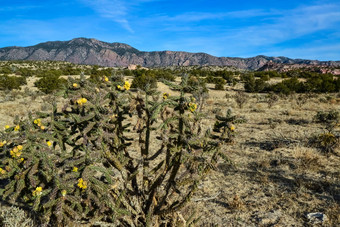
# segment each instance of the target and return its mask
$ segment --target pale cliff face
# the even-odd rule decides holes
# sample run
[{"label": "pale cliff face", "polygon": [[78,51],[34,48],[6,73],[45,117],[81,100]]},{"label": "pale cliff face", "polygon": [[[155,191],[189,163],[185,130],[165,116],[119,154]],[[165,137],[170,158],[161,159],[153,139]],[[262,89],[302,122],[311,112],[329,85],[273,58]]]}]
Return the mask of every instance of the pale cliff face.
[{"label": "pale cliff face", "polygon": [[307,60],[291,59],[283,57],[274,57],[258,56],[251,58],[216,57],[203,53],[192,53],[176,51],[165,51],[143,52],[136,49],[126,44],[120,43],[109,43],[100,41],[95,39],[78,38],[68,41],[61,41],[41,43],[30,47],[12,47],[0,48],[0,60],[45,60],[66,61],[79,64],[86,64],[106,66],[122,66],[126,67],[131,64],[147,67],[176,66],[203,65],[232,66],[243,69],[247,69],[256,70],[269,64],[274,64],[278,63],[291,64],[321,65],[332,66],[340,66],[340,62],[323,62]]}]

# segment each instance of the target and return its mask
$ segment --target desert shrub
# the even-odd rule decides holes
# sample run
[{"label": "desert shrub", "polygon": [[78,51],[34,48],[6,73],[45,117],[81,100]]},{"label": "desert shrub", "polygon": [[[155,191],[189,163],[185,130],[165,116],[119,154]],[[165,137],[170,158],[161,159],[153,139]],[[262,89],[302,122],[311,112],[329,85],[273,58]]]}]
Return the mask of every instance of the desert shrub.
[{"label": "desert shrub", "polygon": [[132,82],[132,87],[134,88],[138,88],[142,90],[146,90],[148,87],[153,88],[157,88],[157,80],[155,76],[151,75],[142,74],[135,77]]},{"label": "desert shrub", "polygon": [[273,93],[269,93],[266,97],[266,101],[268,105],[268,108],[270,108],[279,100],[279,96]]},{"label": "desert shrub", "polygon": [[315,92],[319,92],[323,93],[328,92],[338,92],[339,90],[337,86],[338,80],[333,78],[335,77],[331,74],[316,74],[307,79],[306,84],[305,82],[306,90],[308,91]]},{"label": "desert shrub", "polygon": [[210,75],[206,77],[205,80],[206,83],[214,83],[215,81],[215,77],[214,77],[211,75]]},{"label": "desert shrub", "polygon": [[4,76],[0,76],[0,90],[7,90],[20,89],[21,86],[26,84],[26,78],[24,77],[11,76],[3,75]]},{"label": "desert shrub", "polygon": [[294,78],[287,79],[277,84],[271,86],[269,89],[277,93],[281,93],[286,95],[290,94],[294,92],[303,92],[305,88],[304,87],[302,82],[299,82],[298,78],[296,77],[292,77]]},{"label": "desert shrub", "polygon": [[189,76],[188,83],[187,81],[188,85],[185,89],[186,92],[192,92],[196,90],[201,90],[203,92],[208,92],[208,88],[207,90],[205,79],[203,78],[198,77],[194,76]]},{"label": "desert shrub", "polygon": [[35,82],[34,84],[38,89],[47,94],[52,93],[59,90],[63,89],[66,84],[67,84],[67,80],[62,78],[59,78],[59,76],[50,76],[48,77],[43,77]]},{"label": "desert shrub", "polygon": [[269,86],[265,81],[261,79],[257,79],[251,74],[245,74],[242,77],[243,82],[244,80],[244,87],[246,92],[262,92],[266,91],[268,86]]},{"label": "desert shrub", "polygon": [[[4,132],[0,132],[0,176],[3,186],[0,190],[1,198],[10,204],[19,203],[23,208],[34,210],[40,223],[37,224],[57,226],[98,225],[109,222],[117,226],[149,226],[154,225],[177,226],[176,219],[177,212],[185,206],[198,188],[199,183],[216,164],[220,157],[228,160],[219,148],[224,141],[226,126],[232,131],[236,130],[227,124],[237,119],[229,115],[225,118],[218,118],[214,132],[201,130],[200,115],[196,110],[197,105],[190,96],[185,95],[185,90],[189,85],[185,77],[180,85],[167,83],[172,88],[180,91],[180,96],[169,96],[159,100],[159,95],[155,90],[149,89],[136,95],[131,94],[124,81],[124,90],[109,83],[99,87],[85,80],[79,88],[68,92],[69,100],[60,111],[54,102],[52,113],[36,113],[23,120],[14,122],[16,126],[8,127]],[[131,116],[136,122],[131,126]],[[156,142],[158,146],[151,146],[151,142]],[[134,142],[139,144],[132,148]]]},{"label": "desert shrub", "polygon": [[162,70],[160,69],[158,70],[149,70],[150,72],[154,71],[156,77],[158,81],[165,79],[163,80],[171,81],[175,81],[176,77],[173,72],[172,72],[169,70],[164,70],[166,69]]},{"label": "desert shrub", "polygon": [[19,226],[26,227],[33,227],[35,226],[33,220],[29,217],[27,215],[24,210],[14,206],[10,207],[6,207],[2,205],[0,211],[0,225],[6,227],[15,227]]},{"label": "desert shrub", "polygon": [[339,147],[340,143],[339,131],[337,133],[336,128],[339,124],[340,116],[339,112],[335,110],[330,110],[332,111],[319,111],[314,117],[314,121],[315,121],[323,125],[327,131],[327,132],[312,136],[310,140],[312,144],[326,153],[334,153],[337,148]]},{"label": "desert shrub", "polygon": [[226,82],[223,78],[219,77],[218,77],[214,79],[215,87],[216,90],[224,90],[224,85],[225,87]]},{"label": "desert shrub", "polygon": [[280,73],[275,71],[257,71],[259,72],[254,72],[254,76],[256,77],[260,77],[262,80],[266,81],[270,80],[270,78],[278,77],[282,77]]},{"label": "desert shrub", "polygon": [[243,108],[244,104],[246,104],[249,98],[249,97],[245,92],[239,91],[233,96],[233,97],[239,108]]},{"label": "desert shrub", "polygon": [[236,126],[234,125],[247,122],[247,120],[243,117],[239,117],[233,114],[232,109],[229,108],[226,112],[225,116],[220,115],[216,114],[216,119],[217,119],[214,125],[213,131],[221,134],[219,138],[220,139],[227,143],[231,143],[233,142],[236,135]]},{"label": "desert shrub", "polygon": [[221,75],[223,79],[225,79],[228,84],[230,85],[234,85],[236,84],[235,73],[233,72],[227,71],[223,71],[222,75]]},{"label": "desert shrub", "polygon": [[310,138],[310,143],[314,145],[314,146],[318,148],[323,152],[328,154],[333,153],[334,153],[337,148],[339,148],[340,142],[340,138],[335,133],[331,132],[326,132],[328,133],[322,133],[318,135],[315,135]]},{"label": "desert shrub", "polygon": [[37,77],[60,77],[62,75],[62,71],[57,69],[51,69],[47,70],[37,70],[35,73]]},{"label": "desert shrub", "polygon": [[306,94],[299,95],[296,99],[297,100],[295,100],[298,106],[301,107],[308,101],[309,97],[310,94],[306,93]]},{"label": "desert shrub", "polygon": [[340,119],[340,115],[339,111],[333,110],[329,111],[319,111],[314,117],[314,119],[315,121],[324,125],[326,129],[330,131],[339,124]]},{"label": "desert shrub", "polygon": [[12,72],[11,67],[7,65],[8,66],[4,66],[0,68],[0,74],[11,74]]},{"label": "desert shrub", "polygon": [[34,72],[35,71],[25,68],[19,68],[16,73],[18,75],[20,75],[24,77],[29,77],[33,76]]},{"label": "desert shrub", "polygon": [[78,75],[83,71],[80,68],[74,67],[72,65],[68,65],[64,67],[60,70],[62,70],[62,74],[65,75]]}]

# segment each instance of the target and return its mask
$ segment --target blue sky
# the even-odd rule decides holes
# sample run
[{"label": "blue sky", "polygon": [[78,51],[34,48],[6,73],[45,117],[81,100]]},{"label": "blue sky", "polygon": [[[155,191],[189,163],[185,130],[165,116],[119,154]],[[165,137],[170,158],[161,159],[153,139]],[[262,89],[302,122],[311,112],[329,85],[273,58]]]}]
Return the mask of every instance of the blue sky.
[{"label": "blue sky", "polygon": [[235,1],[219,0],[215,1],[191,0],[174,1],[162,0],[132,0],[128,1],[116,0],[60,0],[56,1],[46,0],[0,0],[0,47],[11,46],[28,46],[47,41],[68,40],[78,37],[94,38],[108,42],[123,42],[143,51],[156,51],[165,50],[199,52],[204,52],[217,56],[240,57],[250,57],[258,55],[277,56],[286,56],[292,58],[327,60],[340,60],[340,0],[313,1],[309,0],[292,1],[288,0],[284,1],[264,0],[259,1],[251,0]]}]

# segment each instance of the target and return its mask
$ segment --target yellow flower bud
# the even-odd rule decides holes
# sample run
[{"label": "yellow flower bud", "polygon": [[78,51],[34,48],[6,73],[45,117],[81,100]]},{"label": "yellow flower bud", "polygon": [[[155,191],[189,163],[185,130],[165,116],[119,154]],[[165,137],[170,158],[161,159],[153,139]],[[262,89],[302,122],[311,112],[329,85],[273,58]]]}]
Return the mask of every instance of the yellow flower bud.
[{"label": "yellow flower bud", "polygon": [[87,187],[87,182],[85,181],[81,178],[77,180],[79,181],[78,182],[77,186],[82,189],[86,189]]},{"label": "yellow flower bud", "polygon": [[15,131],[19,131],[20,130],[20,126],[18,125],[16,125],[14,129]]},{"label": "yellow flower bud", "polygon": [[32,193],[33,196],[37,196],[41,195],[42,191],[42,187],[37,187]]},{"label": "yellow flower bud", "polygon": [[66,190],[62,190],[61,193],[63,197],[66,196],[67,192]]},{"label": "yellow flower bud", "polygon": [[127,81],[125,81],[124,85],[124,89],[127,90],[129,90],[131,86],[129,82]]},{"label": "yellow flower bud", "polygon": [[169,93],[163,93],[163,99],[165,100],[171,95]]},{"label": "yellow flower bud", "polygon": [[52,142],[50,141],[48,141],[46,142],[49,147],[52,146]]},{"label": "yellow flower bud", "polygon": [[5,129],[7,129],[11,127],[9,125],[5,125]]},{"label": "yellow flower bud", "polygon": [[0,147],[3,147],[7,142],[8,141],[4,141],[0,142]]},{"label": "yellow flower bud", "polygon": [[87,100],[86,98],[81,98],[77,100],[78,105],[82,106],[84,104],[88,101]]},{"label": "yellow flower bud", "polygon": [[78,172],[78,168],[77,167],[73,167],[73,171],[72,169],[73,172]]},{"label": "yellow flower bud", "polygon": [[77,83],[73,83],[73,87],[76,88],[78,87],[78,84]]},{"label": "yellow flower bud", "polygon": [[6,172],[4,169],[0,168],[0,172],[1,174],[5,174]]}]

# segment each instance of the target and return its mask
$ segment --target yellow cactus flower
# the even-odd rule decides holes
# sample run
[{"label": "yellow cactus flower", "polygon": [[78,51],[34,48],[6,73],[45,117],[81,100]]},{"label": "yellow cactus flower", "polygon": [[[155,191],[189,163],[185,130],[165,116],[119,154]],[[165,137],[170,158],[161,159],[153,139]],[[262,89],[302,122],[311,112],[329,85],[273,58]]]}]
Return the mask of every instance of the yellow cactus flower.
[{"label": "yellow cactus flower", "polygon": [[42,194],[42,187],[37,187],[32,193],[33,196],[38,196]]},{"label": "yellow cactus flower", "polygon": [[49,147],[52,146],[52,142],[50,141],[48,141],[46,142]]},{"label": "yellow cactus flower", "polygon": [[163,99],[165,100],[171,95],[169,93],[163,93]]},{"label": "yellow cactus flower", "polygon": [[78,182],[77,186],[82,189],[86,189],[87,187],[87,182],[85,181],[81,178],[77,180],[79,181]]},{"label": "yellow cactus flower", "polygon": [[7,129],[11,127],[9,125],[4,125],[6,126],[3,128]]},{"label": "yellow cactus flower", "polygon": [[235,126],[233,125],[231,125],[230,128],[231,131],[234,131],[235,130]]},{"label": "yellow cactus flower", "polygon": [[40,126],[41,130],[45,130],[45,126]]},{"label": "yellow cactus flower", "polygon": [[67,193],[67,191],[66,190],[62,190],[61,193],[63,197],[65,197]]},{"label": "yellow cactus flower", "polygon": [[108,77],[105,76],[104,79],[105,82],[108,82],[109,81]]},{"label": "yellow cactus flower", "polygon": [[86,98],[81,98],[77,100],[78,105],[82,106],[84,104],[88,101],[87,100]]},{"label": "yellow cactus flower", "polygon": [[72,169],[73,172],[78,172],[78,168],[77,167],[73,167],[73,171]]},{"label": "yellow cactus flower", "polygon": [[76,88],[78,88],[78,84],[77,83],[73,83],[73,87]]},{"label": "yellow cactus flower", "polygon": [[4,169],[0,168],[0,172],[1,174],[5,174],[6,172]]},{"label": "yellow cactus flower", "polygon": [[41,125],[41,119],[35,119],[34,121],[34,125],[35,124],[39,126]]},{"label": "yellow cactus flower", "polygon": [[21,155],[21,153],[17,147],[14,147],[11,151],[10,149],[10,154],[12,157],[13,158],[22,156]]},{"label": "yellow cactus flower", "polygon": [[23,148],[23,146],[22,145],[18,145],[17,148],[20,152]]},{"label": "yellow cactus flower", "polygon": [[3,141],[1,142],[0,140],[0,147],[3,147],[7,142],[8,141]]},{"label": "yellow cactus flower", "polygon": [[197,104],[190,102],[189,105],[189,109],[192,113],[193,112],[197,109]]},{"label": "yellow cactus flower", "polygon": [[124,89],[127,90],[129,90],[131,86],[129,82],[127,81],[125,81],[124,85]]},{"label": "yellow cactus flower", "polygon": [[20,130],[20,126],[18,125],[16,125],[14,129],[15,131],[19,131]]}]

